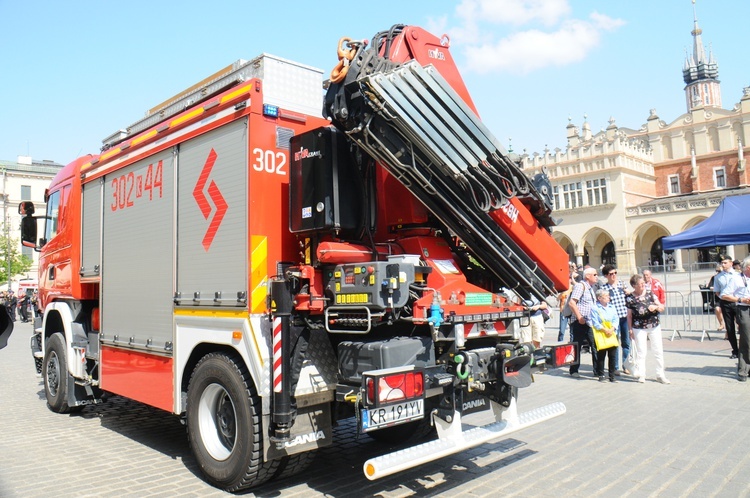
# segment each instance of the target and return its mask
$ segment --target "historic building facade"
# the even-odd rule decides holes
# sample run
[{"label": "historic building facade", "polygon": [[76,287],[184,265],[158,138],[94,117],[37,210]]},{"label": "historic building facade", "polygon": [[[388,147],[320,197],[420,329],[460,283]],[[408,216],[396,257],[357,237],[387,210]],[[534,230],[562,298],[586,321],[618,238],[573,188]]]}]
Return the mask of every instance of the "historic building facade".
[{"label": "historic building facade", "polygon": [[634,273],[646,266],[668,264],[680,271],[691,263],[712,261],[719,252],[740,259],[748,254],[748,246],[693,249],[662,253],[660,238],[684,231],[710,216],[725,196],[750,193],[750,177],[744,157],[750,150],[746,146],[750,141],[750,87],[745,88],[740,101],[730,110],[721,108],[721,90],[718,78],[718,66],[711,53],[707,55],[703,47],[701,32],[695,17],[693,32],[693,53],[686,58],[683,68],[687,112],[667,124],[652,109],[645,124],[638,130],[618,127],[612,118],[605,130],[593,135],[585,118],[581,129],[569,122],[567,128],[567,148],[521,156],[522,167],[531,176],[545,168],[552,182],[556,217],[563,219],[552,235],[568,252],[572,261],[597,267],[605,263],[614,263],[625,273]]},{"label": "historic building facade", "polygon": [[[50,161],[36,161],[27,156],[19,156],[16,161],[10,161],[0,160],[2,199],[3,218],[2,231],[3,236],[9,236],[12,243],[16,244],[18,252],[32,258],[33,262],[31,269],[22,275],[14,275],[12,280],[17,281],[21,278],[37,278],[38,253],[31,248],[23,247],[20,242],[20,225],[21,217],[18,213],[18,206],[21,201],[33,201],[36,209],[35,216],[44,216],[46,205],[44,199],[45,191],[54,177],[64,165]],[[5,289],[8,281],[0,281],[0,288]],[[40,222],[38,226],[41,234],[44,225]],[[6,265],[7,261],[2,258],[0,265]],[[1,252],[5,254],[6,250],[2,248]]]}]

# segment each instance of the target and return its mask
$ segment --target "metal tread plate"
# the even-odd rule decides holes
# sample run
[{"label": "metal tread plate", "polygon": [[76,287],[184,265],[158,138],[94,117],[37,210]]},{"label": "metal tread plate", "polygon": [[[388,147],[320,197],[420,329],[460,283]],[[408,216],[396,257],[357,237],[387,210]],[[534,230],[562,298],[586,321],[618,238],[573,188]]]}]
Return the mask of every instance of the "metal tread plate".
[{"label": "metal tread plate", "polygon": [[434,440],[367,460],[363,468],[365,475],[368,479],[373,480],[393,474],[479,445],[564,414],[566,410],[565,404],[557,402],[519,414],[516,420],[502,420],[461,432],[457,432],[447,437]]}]

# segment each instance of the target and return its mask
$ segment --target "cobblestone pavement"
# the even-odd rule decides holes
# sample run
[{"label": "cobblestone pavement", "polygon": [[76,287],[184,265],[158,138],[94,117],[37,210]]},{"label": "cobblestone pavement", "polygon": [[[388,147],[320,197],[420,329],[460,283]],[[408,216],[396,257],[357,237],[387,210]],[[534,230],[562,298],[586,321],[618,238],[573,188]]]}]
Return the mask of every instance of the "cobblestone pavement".
[{"label": "cobblestone pavement", "polygon": [[[336,428],[336,444],[320,451],[312,465],[304,474],[257,488],[245,496],[280,497],[328,496],[333,497],[363,496],[394,497],[423,496],[478,497],[482,496],[603,497],[750,496],[750,429],[750,383],[737,383],[725,340],[700,341],[698,336],[664,342],[670,386],[653,381],[653,363],[648,363],[650,378],[644,385],[623,377],[619,384],[600,383],[591,377],[591,366],[585,357],[580,380],[571,378],[565,371],[548,371],[520,394],[519,404],[522,412],[557,400],[566,403],[568,413],[495,442],[372,483],[364,478],[361,465],[369,457],[387,452],[390,447],[353,434],[351,421]],[[0,352],[0,497],[207,497],[230,496],[202,482],[188,446],[185,431],[177,417],[119,397],[75,415],[57,415],[47,409],[41,380],[35,373],[28,347],[31,326],[19,323],[6,348]]]}]

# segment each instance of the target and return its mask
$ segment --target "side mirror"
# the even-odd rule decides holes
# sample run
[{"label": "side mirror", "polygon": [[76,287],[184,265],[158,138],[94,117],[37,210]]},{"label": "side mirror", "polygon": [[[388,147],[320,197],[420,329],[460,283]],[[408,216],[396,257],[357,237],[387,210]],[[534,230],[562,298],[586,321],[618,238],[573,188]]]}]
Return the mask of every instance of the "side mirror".
[{"label": "side mirror", "polygon": [[33,216],[35,209],[33,202],[29,201],[23,201],[18,206],[18,213],[24,216],[21,221],[21,235],[22,243],[24,246],[36,248],[37,238],[37,224],[36,220]]},{"label": "side mirror", "polygon": [[32,247],[36,247],[37,239],[37,219],[31,216],[27,216],[21,219],[21,238],[23,246]]}]

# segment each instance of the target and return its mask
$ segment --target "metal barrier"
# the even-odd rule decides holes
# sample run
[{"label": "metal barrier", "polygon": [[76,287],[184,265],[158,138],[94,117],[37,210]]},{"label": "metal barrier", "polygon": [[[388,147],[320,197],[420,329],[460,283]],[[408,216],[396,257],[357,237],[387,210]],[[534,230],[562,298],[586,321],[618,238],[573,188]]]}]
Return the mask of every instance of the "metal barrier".
[{"label": "metal barrier", "polygon": [[686,306],[687,299],[683,292],[677,291],[666,291],[666,301],[664,310],[659,317],[662,333],[672,331],[670,341],[674,340],[675,334],[682,338],[681,331],[687,331],[691,322],[691,318],[686,312]]},{"label": "metal barrier", "polygon": [[703,289],[696,291],[691,291],[689,297],[690,298],[685,308],[691,317],[691,331],[701,331],[701,342],[706,338],[711,339],[710,333],[719,331],[719,323],[714,311],[716,304],[715,299],[711,299],[713,292],[709,289]]},{"label": "metal barrier", "polygon": [[[660,316],[660,323],[663,333],[671,332],[670,341],[674,340],[676,336],[682,339],[682,333],[701,333],[700,341],[703,342],[706,338],[712,340],[711,333],[719,333],[719,323],[714,313],[715,301],[711,300],[712,292],[709,288],[686,293],[679,291],[667,291],[665,310]],[[560,314],[556,307],[552,306],[552,317],[545,325],[545,333],[549,335],[548,340],[555,341],[558,335]],[[570,331],[566,330],[566,340]]]},{"label": "metal barrier", "polygon": [[682,332],[701,332],[700,342],[707,338],[712,341],[711,333],[719,330],[718,321],[714,313],[715,302],[710,299],[712,291],[705,289],[686,293],[678,291],[666,291],[665,311],[659,315],[662,332],[671,332],[670,342],[674,340],[675,336],[682,338]]}]

